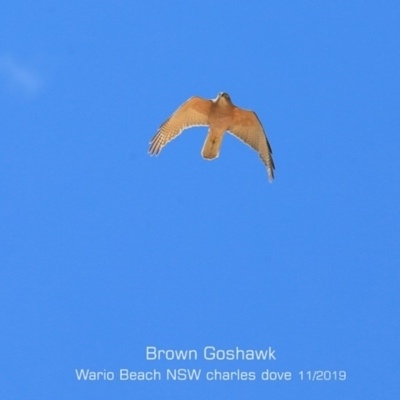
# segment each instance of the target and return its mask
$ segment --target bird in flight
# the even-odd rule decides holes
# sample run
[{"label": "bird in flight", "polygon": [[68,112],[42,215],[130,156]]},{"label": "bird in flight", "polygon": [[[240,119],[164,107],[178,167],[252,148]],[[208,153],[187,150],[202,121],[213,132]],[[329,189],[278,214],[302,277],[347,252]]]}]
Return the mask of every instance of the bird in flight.
[{"label": "bird in flight", "polygon": [[248,145],[258,153],[261,159],[266,166],[269,179],[272,183],[275,168],[272,156],[272,150],[261,123],[255,112],[239,108],[234,105],[227,93],[221,92],[215,99],[211,100],[206,99],[196,96],[192,97],[184,103],[161,125],[156,134],[150,141],[149,153],[152,155],[158,155],[166,144],[176,137],[185,129],[195,126],[209,126],[209,131],[202,150],[202,156],[206,159],[211,160],[218,157],[221,144],[224,135],[227,131]]}]

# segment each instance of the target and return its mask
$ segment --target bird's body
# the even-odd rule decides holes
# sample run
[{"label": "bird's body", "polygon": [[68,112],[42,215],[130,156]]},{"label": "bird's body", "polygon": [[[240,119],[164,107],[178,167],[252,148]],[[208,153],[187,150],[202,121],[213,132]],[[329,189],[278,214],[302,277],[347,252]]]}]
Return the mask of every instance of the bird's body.
[{"label": "bird's body", "polygon": [[208,134],[202,150],[202,156],[206,159],[211,160],[218,157],[220,148],[224,134],[228,131],[257,151],[267,168],[270,181],[272,181],[274,174],[274,163],[272,157],[272,151],[262,126],[257,116],[254,112],[241,109],[233,105],[228,94],[220,92],[216,99],[208,100],[195,96],[186,101],[170,118],[161,125],[157,133],[152,139],[149,151],[151,155],[157,155],[166,144],[177,136],[185,129],[194,126],[209,126]]},{"label": "bird's body", "polygon": [[211,160],[219,156],[219,151],[224,134],[232,124],[233,118],[233,104],[221,95],[217,100],[211,104],[208,120],[209,130],[207,137],[202,150],[202,156],[206,159]]}]

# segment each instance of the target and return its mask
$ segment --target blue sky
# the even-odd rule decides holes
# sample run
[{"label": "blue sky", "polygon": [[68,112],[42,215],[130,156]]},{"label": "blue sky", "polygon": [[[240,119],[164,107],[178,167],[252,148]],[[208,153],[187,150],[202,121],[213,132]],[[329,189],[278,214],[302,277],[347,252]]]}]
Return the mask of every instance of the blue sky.
[{"label": "blue sky", "polygon": [[[204,1],[97,2],[31,3],[15,1],[3,5],[0,20],[0,285],[1,353],[0,396],[9,399],[295,399],[393,399],[399,396],[399,244],[400,240],[399,183],[399,7],[395,2]],[[170,143],[157,158],[148,157],[148,144],[160,124],[191,95],[213,98],[222,90],[229,93],[235,105],[256,111],[266,130],[274,152],[276,179],[271,185],[258,155],[232,136],[225,136],[219,159],[208,163],[200,155],[207,128],[192,128]],[[204,361],[203,350],[208,345],[220,349],[275,349],[276,361]],[[198,360],[146,360],[146,346],[160,349],[197,350]],[[254,371],[255,381],[208,381],[207,371]],[[118,379],[120,369],[161,372],[161,381],[125,382]],[[114,381],[78,381],[75,370],[114,371]],[[167,369],[202,370],[199,381],[166,381]],[[265,370],[292,373],[290,382],[262,381],[261,374]],[[300,380],[301,372],[325,371],[329,381]],[[338,371],[346,371],[346,381],[332,379]]]}]

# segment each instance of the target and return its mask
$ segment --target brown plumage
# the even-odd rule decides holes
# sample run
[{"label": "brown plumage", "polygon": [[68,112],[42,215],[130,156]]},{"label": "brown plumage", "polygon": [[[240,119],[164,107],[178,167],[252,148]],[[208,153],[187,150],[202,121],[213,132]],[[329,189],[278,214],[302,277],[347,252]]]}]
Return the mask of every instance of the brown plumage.
[{"label": "brown plumage", "polygon": [[208,134],[202,150],[202,156],[206,159],[210,160],[218,157],[221,144],[224,135],[227,131],[251,147],[257,152],[267,168],[269,180],[273,181],[275,168],[272,156],[272,150],[260,121],[254,112],[242,109],[235,106],[227,93],[219,93],[216,99],[208,100],[195,96],[189,99],[172,114],[160,127],[158,131],[151,141],[149,152],[152,155],[158,155],[164,146],[170,141],[175,138],[185,129],[194,126],[209,126]]}]

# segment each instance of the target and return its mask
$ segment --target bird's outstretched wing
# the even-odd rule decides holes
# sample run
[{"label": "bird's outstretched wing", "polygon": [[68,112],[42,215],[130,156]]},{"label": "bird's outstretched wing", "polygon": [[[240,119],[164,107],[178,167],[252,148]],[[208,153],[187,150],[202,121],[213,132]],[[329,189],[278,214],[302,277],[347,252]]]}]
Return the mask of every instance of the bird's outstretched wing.
[{"label": "bird's outstretched wing", "polygon": [[183,104],[161,125],[156,134],[151,140],[150,143],[149,153],[152,155],[158,155],[164,146],[173,139],[177,137],[184,129],[194,126],[201,126],[208,125],[208,118],[212,103],[213,102],[196,96],[192,97]]},{"label": "bird's outstretched wing", "polygon": [[272,157],[272,150],[260,121],[255,113],[251,111],[245,110],[235,107],[233,115],[233,123],[228,129],[229,132],[245,143],[258,152],[260,157],[266,166],[268,171],[269,180],[272,181],[274,177],[274,172],[275,166]]}]

